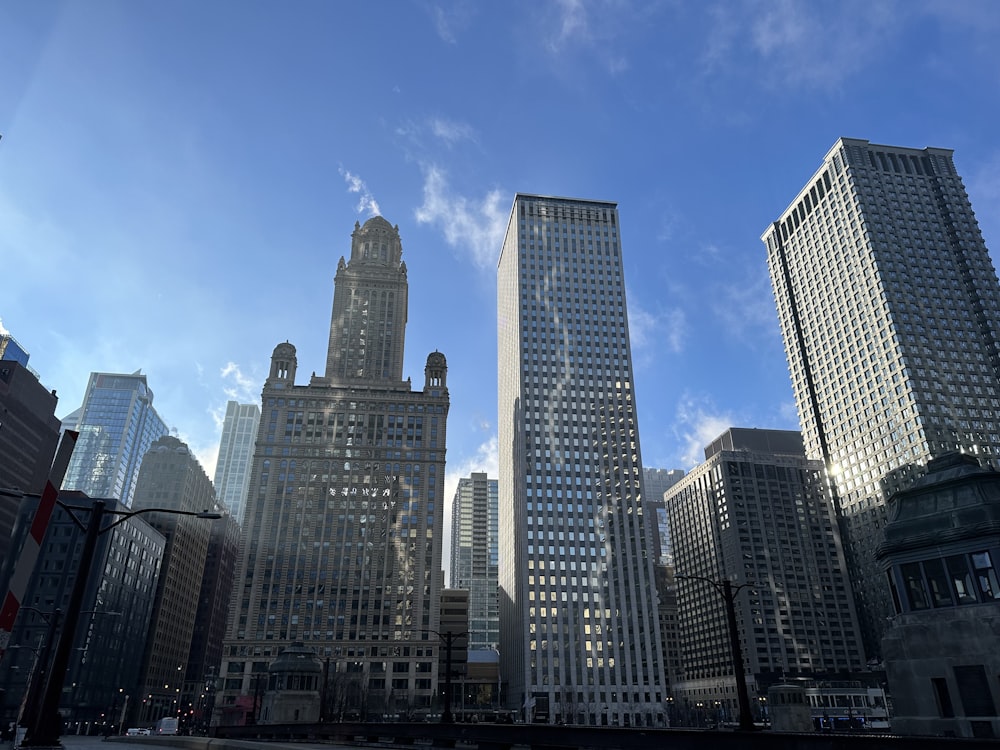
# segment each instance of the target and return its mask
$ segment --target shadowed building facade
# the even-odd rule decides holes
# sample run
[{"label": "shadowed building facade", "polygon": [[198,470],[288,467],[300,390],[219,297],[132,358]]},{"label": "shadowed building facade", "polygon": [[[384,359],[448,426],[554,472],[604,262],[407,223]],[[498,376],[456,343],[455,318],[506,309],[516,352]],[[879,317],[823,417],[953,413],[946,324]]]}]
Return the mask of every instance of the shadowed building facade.
[{"label": "shadowed building facade", "polygon": [[270,663],[293,642],[301,642],[328,665],[323,717],[430,711],[437,700],[438,655],[446,424],[449,403],[446,358],[438,351],[427,356],[422,389],[414,390],[402,373],[408,285],[398,228],[375,216],[353,232],[350,259],[338,261],[325,375],[313,375],[305,385],[296,384],[297,360],[295,347],[286,342],[275,347],[265,385],[244,521],[244,534],[223,654],[221,693],[217,696],[215,722],[235,724],[259,719],[259,701],[254,700]]},{"label": "shadowed building facade", "polygon": [[[744,660],[744,676],[751,696],[765,694],[768,687],[785,679],[841,677],[862,669],[865,663],[841,539],[820,462],[805,458],[800,432],[731,428],[705,449],[706,460],[665,493],[677,578],[681,666],[680,680],[672,686],[675,705],[687,709],[687,722],[699,724],[704,717],[689,713],[699,705],[710,711],[713,720],[734,721],[739,712],[724,598],[709,581],[728,580],[747,587],[733,595]],[[750,707],[759,719],[761,703]]]},{"label": "shadowed building facade", "polygon": [[[131,714],[145,725],[167,716],[188,716],[188,707],[183,704],[184,688],[195,630],[212,526],[212,522],[195,517],[168,513],[150,512],[142,516],[167,539],[156,594],[154,615],[147,635],[140,700]],[[163,436],[153,443],[142,462],[133,500],[133,509],[154,508],[194,513],[216,510],[215,490],[203,468],[185,443],[172,436]]]}]

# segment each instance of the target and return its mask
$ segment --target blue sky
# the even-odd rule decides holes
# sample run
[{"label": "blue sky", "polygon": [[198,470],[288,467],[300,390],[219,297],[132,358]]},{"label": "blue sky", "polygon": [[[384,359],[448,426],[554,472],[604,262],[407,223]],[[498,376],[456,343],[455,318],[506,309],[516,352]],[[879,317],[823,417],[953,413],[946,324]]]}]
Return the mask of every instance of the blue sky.
[{"label": "blue sky", "polygon": [[620,213],[643,462],[652,467],[688,469],[700,460],[702,447],[729,425],[798,429],[760,235],[790,202],[840,135],[902,146],[953,148],[989,247],[1000,249],[1000,2],[949,0],[794,0],[712,2],[603,0],[522,1],[266,2],[251,0],[43,2],[8,0],[0,10],[0,322],[28,350],[45,386],[58,391],[60,418],[80,405],[90,371],[146,372],[158,412],[213,472],[226,400],[257,401],[274,345],[287,339],[297,347],[300,383],[324,367],[336,261],[349,253],[352,227],[376,211],[399,226],[411,285],[405,372],[420,384],[427,352],[441,350],[449,362],[448,500],[456,477],[497,465],[495,269],[503,230],[515,191],[618,201]]}]

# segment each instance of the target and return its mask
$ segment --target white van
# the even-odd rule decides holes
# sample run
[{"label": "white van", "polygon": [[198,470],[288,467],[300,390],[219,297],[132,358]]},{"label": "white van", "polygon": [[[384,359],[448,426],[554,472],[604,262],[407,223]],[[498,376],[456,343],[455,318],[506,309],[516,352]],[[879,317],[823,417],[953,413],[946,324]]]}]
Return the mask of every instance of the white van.
[{"label": "white van", "polygon": [[178,719],[175,717],[163,717],[156,723],[155,734],[160,735],[178,735]]}]

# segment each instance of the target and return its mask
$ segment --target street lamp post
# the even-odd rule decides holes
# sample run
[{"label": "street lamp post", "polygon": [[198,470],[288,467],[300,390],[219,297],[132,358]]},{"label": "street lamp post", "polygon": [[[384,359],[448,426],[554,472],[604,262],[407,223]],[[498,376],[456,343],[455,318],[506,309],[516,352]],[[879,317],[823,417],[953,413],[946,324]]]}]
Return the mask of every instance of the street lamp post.
[{"label": "street lamp post", "polygon": [[[132,517],[143,513],[156,512],[178,515],[186,515],[209,519],[220,519],[222,514],[205,511],[199,512],[160,508],[144,508],[133,511],[106,511],[105,500],[94,499],[91,506],[72,506],[56,500],[76,525],[86,532],[72,591],[64,616],[64,621],[42,697],[41,706],[29,727],[23,745],[28,746],[59,746],[60,721],[59,704],[84,596],[99,536]],[[89,511],[90,515],[86,526],[72,511]],[[116,520],[102,528],[104,515],[121,516]]]},{"label": "street lamp post", "polygon": [[454,720],[451,708],[452,694],[452,649],[454,642],[460,638],[467,637],[469,632],[455,633],[448,631],[441,633],[435,631],[427,630],[426,632],[437,635],[445,645],[446,651],[445,699],[444,709],[442,714],[441,723],[453,723]]},{"label": "street lamp post", "polygon": [[724,600],[727,618],[730,643],[733,673],[735,678],[739,712],[739,731],[753,731],[755,727],[751,713],[743,663],[743,657],[735,609],[735,597],[744,588],[748,587],[750,583],[744,583],[734,587],[729,579],[724,578],[720,581],[698,575],[675,575],[677,579],[697,580],[711,584]]}]

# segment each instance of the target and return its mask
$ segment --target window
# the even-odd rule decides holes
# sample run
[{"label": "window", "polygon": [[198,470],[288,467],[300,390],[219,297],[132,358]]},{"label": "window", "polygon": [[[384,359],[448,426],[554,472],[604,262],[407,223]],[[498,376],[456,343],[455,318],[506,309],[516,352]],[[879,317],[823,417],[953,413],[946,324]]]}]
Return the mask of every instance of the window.
[{"label": "window", "polygon": [[984,667],[980,665],[954,667],[954,674],[964,716],[995,716],[996,712],[991,691]]},{"label": "window", "polygon": [[939,716],[943,718],[949,718],[954,717],[954,712],[946,680],[943,678],[931,678],[932,685],[938,709]]}]

